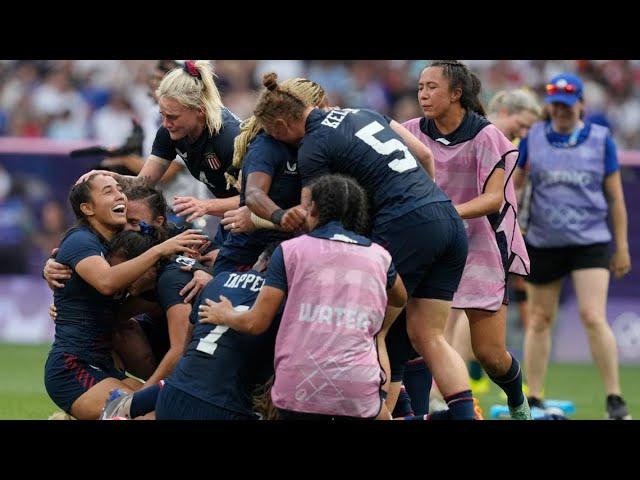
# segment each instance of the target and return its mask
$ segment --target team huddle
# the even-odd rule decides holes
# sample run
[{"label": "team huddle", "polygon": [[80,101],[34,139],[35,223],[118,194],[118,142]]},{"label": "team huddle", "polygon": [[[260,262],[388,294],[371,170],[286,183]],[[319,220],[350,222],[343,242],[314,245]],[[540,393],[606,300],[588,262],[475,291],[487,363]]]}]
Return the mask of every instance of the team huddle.
[{"label": "team huddle", "polygon": [[[53,402],[71,418],[222,420],[283,419],[351,420],[382,419],[470,420],[481,418],[471,391],[465,360],[445,335],[453,322],[469,324],[473,354],[491,380],[505,392],[511,419],[532,419],[519,362],[507,351],[505,331],[509,273],[526,277],[530,272],[529,251],[517,222],[518,198],[513,178],[519,151],[511,141],[522,134],[508,135],[488,120],[479,99],[480,81],[462,62],[437,60],[422,70],[417,95],[425,117],[401,123],[370,109],[332,107],[321,85],[302,77],[280,81],[274,73],[266,74],[251,118],[242,122],[222,104],[208,61],[188,61],[168,72],[154,91],[162,118],[150,155],[136,178],[96,169],[80,177],[68,196],[77,220],[45,267],[44,276],[54,292],[55,339],[45,366],[45,387]],[[167,221],[168,204],[156,185],[178,155],[193,176],[207,186],[216,199],[206,201],[181,196],[173,205],[173,210],[191,218],[212,214],[223,218],[213,240],[197,229],[178,228]],[[427,411],[432,382],[448,407],[439,411]],[[537,160],[529,146],[529,165]]]}]

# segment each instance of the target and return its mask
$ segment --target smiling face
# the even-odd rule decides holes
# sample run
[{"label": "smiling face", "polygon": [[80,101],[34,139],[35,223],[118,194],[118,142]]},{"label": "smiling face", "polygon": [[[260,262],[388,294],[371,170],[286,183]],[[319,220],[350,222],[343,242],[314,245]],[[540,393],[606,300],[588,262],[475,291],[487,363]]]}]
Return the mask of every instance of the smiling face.
[{"label": "smiling face", "polygon": [[120,227],[126,224],[127,203],[127,198],[122,191],[122,188],[113,177],[106,175],[97,175],[91,180],[90,201],[81,204],[80,208],[85,216],[107,227]]},{"label": "smiling face", "polygon": [[450,91],[449,80],[442,75],[443,67],[436,66],[434,67],[428,67],[423,70],[420,76],[418,84],[418,101],[426,118],[431,119],[436,119],[441,117],[447,113],[451,106],[459,96],[457,93]]},{"label": "smiling face", "polygon": [[554,102],[549,105],[549,112],[555,130],[561,133],[569,133],[574,129],[580,120],[580,116],[583,106],[583,102],[580,100],[575,102],[572,106],[559,102]]},{"label": "smiling face", "polygon": [[162,126],[167,129],[172,140],[179,140],[187,136],[193,139],[197,138],[204,128],[206,121],[204,113],[200,110],[186,107],[176,100],[168,97],[161,97],[158,101],[162,118]]}]

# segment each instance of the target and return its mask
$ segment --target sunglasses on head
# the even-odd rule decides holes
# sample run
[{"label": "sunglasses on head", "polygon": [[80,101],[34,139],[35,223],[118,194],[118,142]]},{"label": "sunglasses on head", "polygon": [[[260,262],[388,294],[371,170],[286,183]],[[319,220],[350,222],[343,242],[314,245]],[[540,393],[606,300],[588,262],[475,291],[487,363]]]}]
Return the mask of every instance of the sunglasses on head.
[{"label": "sunglasses on head", "polygon": [[546,91],[548,95],[554,95],[560,93],[575,94],[577,91],[577,87],[572,84],[567,84],[563,86],[559,86],[556,84],[546,84]]}]

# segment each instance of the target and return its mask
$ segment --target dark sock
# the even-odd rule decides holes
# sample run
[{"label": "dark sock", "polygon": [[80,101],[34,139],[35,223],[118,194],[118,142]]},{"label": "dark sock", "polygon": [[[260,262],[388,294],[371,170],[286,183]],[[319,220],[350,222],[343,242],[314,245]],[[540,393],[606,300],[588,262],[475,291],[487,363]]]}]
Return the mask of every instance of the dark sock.
[{"label": "dark sock", "polygon": [[473,420],[475,417],[472,393],[471,390],[467,390],[445,397],[449,410],[451,419],[454,420]]},{"label": "dark sock", "polygon": [[494,383],[496,383],[505,393],[507,395],[508,405],[512,407],[520,406],[524,400],[524,395],[522,391],[522,376],[519,362],[510,354],[512,361],[511,366],[507,372],[507,373],[499,377],[490,377]]},{"label": "dark sock", "polygon": [[427,419],[428,420],[435,420],[433,421],[442,420],[451,420],[451,415],[449,410],[443,410],[428,414]]},{"label": "dark sock", "polygon": [[545,408],[544,403],[541,399],[533,396],[529,396],[528,399],[529,406],[532,408],[535,407],[542,409],[544,409]]},{"label": "dark sock", "polygon": [[416,362],[408,362],[403,377],[403,382],[410,398],[413,411],[415,415],[420,416],[428,413],[429,409],[429,397],[432,384],[432,375],[421,358]]},{"label": "dark sock", "polygon": [[428,416],[426,415],[421,415],[419,416],[408,416],[404,417],[404,420],[407,421],[421,421],[428,420]]},{"label": "dark sock", "polygon": [[133,418],[149,413],[155,410],[156,402],[160,391],[165,382],[160,380],[160,382],[152,386],[136,392],[133,395],[130,407],[130,417]]},{"label": "dark sock", "polygon": [[471,360],[469,363],[469,375],[471,379],[476,380],[480,380],[483,376],[484,372],[482,368],[480,363],[476,360]]},{"label": "dark sock", "polygon": [[412,401],[407,392],[404,386],[402,386],[400,392],[399,396],[392,414],[393,418],[412,416],[414,415],[411,405]]}]

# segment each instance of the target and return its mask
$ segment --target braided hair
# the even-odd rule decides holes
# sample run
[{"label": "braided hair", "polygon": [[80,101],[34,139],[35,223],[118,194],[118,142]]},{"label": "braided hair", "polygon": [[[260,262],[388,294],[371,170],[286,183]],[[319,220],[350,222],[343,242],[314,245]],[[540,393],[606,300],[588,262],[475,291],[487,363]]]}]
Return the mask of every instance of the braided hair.
[{"label": "braided hair", "polygon": [[345,229],[367,236],[369,228],[368,201],[366,192],[353,178],[338,174],[320,176],[310,185],[312,202],[315,202],[318,213],[318,227],[333,221],[340,221]]}]

